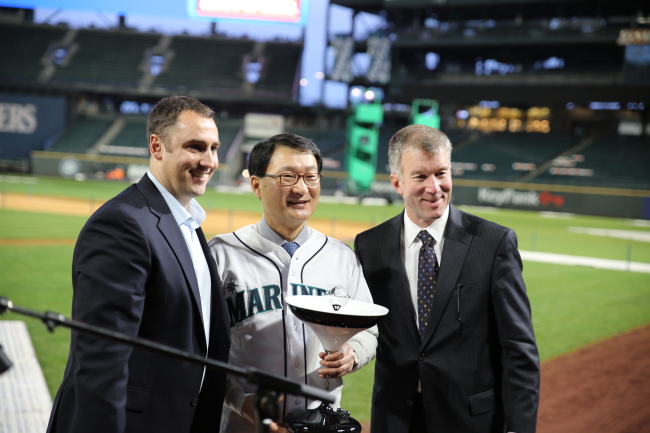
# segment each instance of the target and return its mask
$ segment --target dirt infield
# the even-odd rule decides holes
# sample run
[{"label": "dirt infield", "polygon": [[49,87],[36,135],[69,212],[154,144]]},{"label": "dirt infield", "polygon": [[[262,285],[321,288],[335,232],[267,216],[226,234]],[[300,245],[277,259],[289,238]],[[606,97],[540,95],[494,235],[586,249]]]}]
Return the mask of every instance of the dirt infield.
[{"label": "dirt infield", "polygon": [[[2,197],[0,207],[7,209],[81,216],[90,216],[103,202],[45,196],[5,193]],[[262,213],[248,212],[240,212],[216,210],[209,210],[202,227],[208,237],[218,234],[231,232],[242,226],[255,223],[260,219]],[[371,227],[369,223],[348,222],[313,218],[309,222],[309,226],[325,234],[350,243],[357,234]]]},{"label": "dirt infield", "polygon": [[600,342],[542,364],[542,373],[540,407],[537,433],[650,433],[650,326],[645,326]]},{"label": "dirt infield", "polygon": [[[540,406],[537,433],[650,433],[650,326],[645,326],[591,345],[574,352],[543,363]],[[102,203],[81,200],[11,194],[3,194],[0,208],[71,215],[88,216]],[[260,219],[260,213],[209,211],[203,227],[208,236],[229,232],[244,225],[254,223]],[[368,224],[312,219],[309,225],[324,233],[350,242],[358,232],[370,228]],[[0,245],[21,245],[74,244],[74,240],[62,239],[47,240],[0,240]],[[368,423],[363,423],[363,432],[369,432]]]}]

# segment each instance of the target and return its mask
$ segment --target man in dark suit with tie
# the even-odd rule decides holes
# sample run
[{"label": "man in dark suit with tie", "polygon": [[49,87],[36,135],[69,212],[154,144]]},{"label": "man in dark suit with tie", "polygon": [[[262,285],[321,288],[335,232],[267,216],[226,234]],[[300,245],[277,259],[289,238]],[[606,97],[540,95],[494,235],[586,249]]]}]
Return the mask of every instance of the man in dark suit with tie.
[{"label": "man in dark suit with tie", "polygon": [[452,190],[451,169],[451,143],[442,131],[421,125],[411,125],[397,132],[388,143],[392,185],[404,199],[405,212],[357,236],[355,250],[361,262],[374,302],[389,308],[390,312],[380,323],[371,419],[372,433],[399,433],[416,432],[439,433],[530,433],[535,431],[539,394],[539,359],[531,321],[531,310],[522,275],[522,266],[515,233],[511,230],[462,211],[450,204]]},{"label": "man in dark suit with tie", "polygon": [[[142,179],[106,203],[92,215],[80,233],[74,252],[72,272],[73,290],[72,316],[76,320],[160,343],[195,354],[226,362],[230,344],[228,315],[220,288],[214,261],[210,258],[205,238],[199,226],[206,214],[194,198],[203,194],[207,184],[217,167],[218,130],[213,119],[214,111],[194,99],[180,96],[161,100],[150,112],[147,127],[150,156],[150,168]],[[53,404],[48,433],[216,432],[219,428],[225,381],[225,375],[185,361],[82,333],[72,332],[70,353],[62,384]]]}]

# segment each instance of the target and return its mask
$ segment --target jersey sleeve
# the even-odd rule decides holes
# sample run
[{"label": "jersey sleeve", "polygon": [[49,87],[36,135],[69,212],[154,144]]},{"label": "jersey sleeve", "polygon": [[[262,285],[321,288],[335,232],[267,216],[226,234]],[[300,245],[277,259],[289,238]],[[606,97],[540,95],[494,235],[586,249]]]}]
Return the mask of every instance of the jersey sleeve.
[{"label": "jersey sleeve", "polygon": [[[359,363],[354,367],[353,371],[360,369],[375,358],[378,341],[378,327],[374,326],[357,334],[348,341],[350,345],[359,357]],[[364,277],[361,265],[356,255],[350,249],[350,259],[352,263],[351,276],[347,291],[351,298],[358,301],[373,303],[373,299],[366,281]]]},{"label": "jersey sleeve", "polygon": [[236,379],[235,377],[228,373],[226,381],[226,388],[225,392],[224,405],[226,406],[241,416],[242,408],[245,400],[251,394],[244,391],[240,383]]}]

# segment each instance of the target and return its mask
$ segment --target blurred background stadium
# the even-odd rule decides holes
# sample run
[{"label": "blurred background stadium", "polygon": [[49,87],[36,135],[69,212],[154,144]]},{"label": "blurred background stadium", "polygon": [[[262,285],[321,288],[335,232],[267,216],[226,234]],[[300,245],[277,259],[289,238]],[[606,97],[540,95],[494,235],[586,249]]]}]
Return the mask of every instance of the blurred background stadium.
[{"label": "blurred background stadium", "polygon": [[[398,213],[403,208],[388,181],[387,142],[393,133],[412,122],[438,126],[451,137],[455,204],[517,230],[521,250],[627,262],[620,272],[523,260],[542,358],[546,360],[650,322],[650,279],[647,272],[632,272],[632,264],[650,265],[650,5],[639,0],[281,0],[224,2],[216,0],[107,1],[0,0],[0,293],[27,307],[69,313],[71,295],[69,269],[75,237],[92,209],[143,175],[148,163],[145,130],[147,113],[162,96],[192,95],[215,109],[221,140],[219,169],[201,202],[215,221],[219,211],[226,224],[206,230],[208,237],[259,219],[259,203],[241,192],[249,190],[244,168],[249,150],[258,140],[283,131],[312,137],[325,155],[323,194],[339,202],[372,204],[366,207],[321,203],[314,221],[324,232],[351,241],[343,228],[346,221],[361,231]],[[35,321],[26,321],[51,393],[60,385],[70,334],[58,331],[52,337]],[[372,369],[349,377],[344,404],[360,420],[368,420]],[[62,210],[46,201],[45,196],[68,197]],[[251,7],[247,12],[235,11],[231,2]],[[20,197],[32,200],[30,205],[12,205]]]},{"label": "blurred background stadium", "polygon": [[[650,218],[649,179],[650,129],[647,104],[650,93],[650,25],[645,1],[332,0],[248,2],[261,5],[258,12],[236,13],[224,2],[168,0],[163,2],[57,2],[56,9],[45,0],[37,8],[0,7],[0,171],[78,178],[138,179],[147,165],[144,131],[147,112],[159,98],[180,93],[193,96],[216,108],[222,144],[219,153],[221,168],[213,183],[236,186],[242,182],[247,152],[258,139],[283,131],[313,137],[326,156],[324,190],[342,195],[382,196],[391,200],[386,151],[388,139],[397,130],[410,123],[438,124],[454,142],[455,201],[459,203],[643,218]],[[24,0],[12,0],[0,4],[20,5]]]}]

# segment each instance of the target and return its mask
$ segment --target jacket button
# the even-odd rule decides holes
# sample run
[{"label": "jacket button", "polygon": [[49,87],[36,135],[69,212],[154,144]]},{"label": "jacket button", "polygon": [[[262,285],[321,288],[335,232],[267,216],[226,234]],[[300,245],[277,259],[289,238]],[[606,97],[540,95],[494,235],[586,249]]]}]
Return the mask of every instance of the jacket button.
[{"label": "jacket button", "polygon": [[206,357],[206,353],[202,352],[201,355],[202,357]]},{"label": "jacket button", "polygon": [[190,406],[195,407],[198,405],[198,399],[199,401],[198,397],[196,397],[192,399],[190,403]]},{"label": "jacket button", "polygon": [[423,353],[419,354],[418,360],[420,361],[424,361],[425,359],[425,357]]},{"label": "jacket button", "polygon": [[406,402],[408,405],[413,405],[413,401],[411,399],[407,399]]}]

